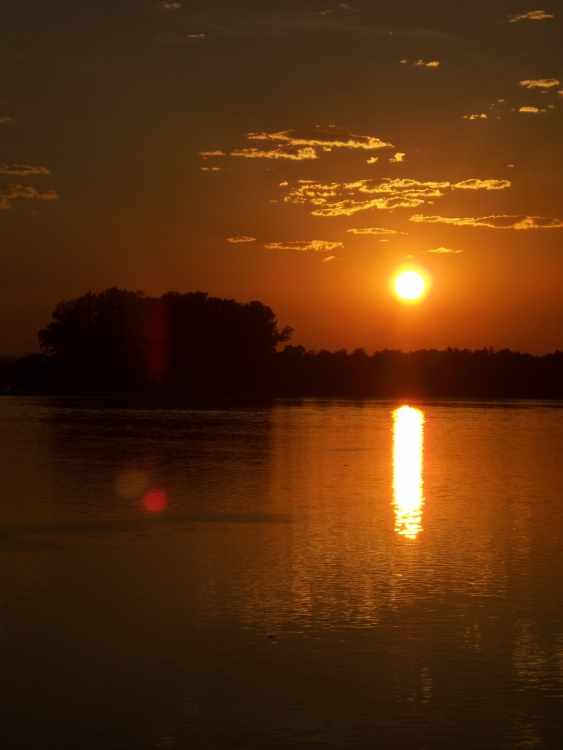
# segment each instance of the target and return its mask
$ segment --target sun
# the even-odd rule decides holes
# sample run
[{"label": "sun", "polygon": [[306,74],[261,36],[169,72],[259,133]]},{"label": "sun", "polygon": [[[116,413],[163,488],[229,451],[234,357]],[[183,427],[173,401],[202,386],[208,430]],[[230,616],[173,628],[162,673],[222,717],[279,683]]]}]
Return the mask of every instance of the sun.
[{"label": "sun", "polygon": [[400,298],[408,301],[415,300],[421,296],[425,289],[425,283],[423,277],[418,273],[414,271],[405,271],[397,276],[394,283],[394,287],[396,292]]}]

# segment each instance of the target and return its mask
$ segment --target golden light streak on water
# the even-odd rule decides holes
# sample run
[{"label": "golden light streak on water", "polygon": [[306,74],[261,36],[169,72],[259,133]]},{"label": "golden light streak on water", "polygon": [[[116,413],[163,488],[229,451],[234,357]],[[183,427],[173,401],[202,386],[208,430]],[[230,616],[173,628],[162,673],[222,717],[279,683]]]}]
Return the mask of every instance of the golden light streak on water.
[{"label": "golden light streak on water", "polygon": [[424,412],[418,409],[407,406],[402,406],[393,412],[394,425],[393,430],[393,486],[395,513],[395,531],[399,534],[413,540],[422,529],[421,522],[423,505],[424,501],[422,472],[423,460],[423,434]]}]

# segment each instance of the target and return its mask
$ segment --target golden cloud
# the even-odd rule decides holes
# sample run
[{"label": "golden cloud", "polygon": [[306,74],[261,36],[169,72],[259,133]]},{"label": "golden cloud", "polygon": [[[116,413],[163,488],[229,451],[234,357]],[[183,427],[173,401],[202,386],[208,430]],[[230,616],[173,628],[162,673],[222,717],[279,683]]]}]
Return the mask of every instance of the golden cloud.
[{"label": "golden cloud", "polygon": [[252,242],[256,241],[256,238],[249,236],[233,236],[235,237],[228,238],[227,241],[231,243],[243,243]]},{"label": "golden cloud", "polygon": [[19,184],[2,184],[0,187],[0,209],[9,209],[12,207],[10,201],[21,198],[40,200],[54,200],[58,199],[57,194],[52,190],[42,193],[40,193],[32,187]]},{"label": "golden cloud", "polygon": [[161,7],[166,10],[177,10],[181,9],[182,5],[182,3],[178,2],[168,2],[167,0],[163,0],[163,2],[161,2]]},{"label": "golden cloud", "polygon": [[390,163],[403,163],[406,161],[405,158],[406,154],[398,152],[392,157],[389,160]]},{"label": "golden cloud", "polygon": [[556,79],[553,78],[549,79],[544,79],[528,80],[520,81],[520,85],[525,87],[529,89],[538,88],[549,89],[547,88],[555,87],[560,85],[560,81]]},{"label": "golden cloud", "polygon": [[221,157],[226,156],[226,154],[219,150],[215,150],[217,151],[209,151],[199,152],[199,156],[200,155],[205,158],[210,157]]},{"label": "golden cloud", "polygon": [[390,229],[380,228],[375,227],[373,228],[352,228],[347,230],[347,232],[359,235],[386,235],[405,234],[405,233]]},{"label": "golden cloud", "polygon": [[441,62],[435,61],[431,61],[426,63],[422,60],[417,60],[412,63],[413,66],[422,66],[426,67],[435,68],[439,66]]},{"label": "golden cloud", "polygon": [[294,151],[280,146],[279,148],[269,151],[262,151],[256,148],[251,148],[239,149],[231,152],[231,156],[250,158],[283,159],[298,161],[312,159],[318,159],[317,154],[313,148],[302,148]]},{"label": "golden cloud", "polygon": [[336,256],[332,256],[334,255],[326,257],[322,261],[323,263],[327,263],[336,260]]},{"label": "golden cloud", "polygon": [[519,112],[526,113],[538,113],[539,109],[537,107],[531,106],[524,106],[520,107]]},{"label": "golden cloud", "polygon": [[[435,68],[439,67],[441,63],[437,61],[431,61],[426,63],[422,60],[416,60],[411,63],[412,66],[422,67],[422,66],[431,68]],[[409,64],[409,61],[406,59],[400,60],[401,64]]]},{"label": "golden cloud", "polygon": [[263,133],[251,133],[247,135],[249,140],[274,141],[286,143],[293,147],[304,146],[328,148],[344,148],[374,150],[384,148],[393,148],[392,144],[383,141],[376,137],[355,135],[345,129],[332,126],[325,128],[318,126],[298,128],[271,134]]},{"label": "golden cloud", "polygon": [[342,242],[335,242],[320,240],[312,240],[308,241],[271,242],[264,245],[265,248],[270,249],[291,250],[303,252],[329,252],[343,247]]},{"label": "golden cloud", "polygon": [[470,115],[465,115],[464,114],[463,119],[474,120],[484,119],[488,119],[486,114],[472,114]]},{"label": "golden cloud", "polygon": [[[488,180],[470,179],[459,183],[441,182],[425,182],[409,179],[380,178],[340,184],[336,183],[325,184],[307,180],[301,180],[290,189],[284,201],[297,204],[311,204],[315,207],[311,215],[322,216],[349,216],[363,210],[374,209],[390,210],[401,207],[410,208],[416,207],[424,203],[430,198],[442,197],[446,189],[498,190],[510,187],[511,183],[507,180]],[[378,197],[366,199],[366,195],[374,195]]]},{"label": "golden cloud", "polygon": [[466,226],[483,227],[495,229],[511,229],[518,230],[541,229],[559,228],[563,227],[563,221],[557,219],[553,219],[537,216],[511,215],[499,215],[476,218],[459,218],[435,216],[414,215],[408,220],[419,223],[438,223],[462,226]]},{"label": "golden cloud", "polygon": [[496,190],[505,189],[511,187],[511,182],[507,180],[499,180],[489,179],[485,180],[475,179],[469,179],[453,184],[451,187],[455,189],[488,190]]},{"label": "golden cloud", "polygon": [[511,17],[508,21],[512,23],[524,20],[544,20],[549,19],[554,17],[553,15],[549,14],[542,10],[535,10],[537,11],[532,11],[519,15]]},{"label": "golden cloud", "polygon": [[[369,159],[368,159],[366,163],[369,164],[375,164],[378,160],[379,157],[376,157],[374,156]],[[563,94],[563,92],[559,92],[562,94]]]},{"label": "golden cloud", "polygon": [[19,175],[23,176],[45,174],[52,174],[46,167],[35,167],[28,165],[9,164],[3,161],[0,161],[0,174],[13,175]]}]

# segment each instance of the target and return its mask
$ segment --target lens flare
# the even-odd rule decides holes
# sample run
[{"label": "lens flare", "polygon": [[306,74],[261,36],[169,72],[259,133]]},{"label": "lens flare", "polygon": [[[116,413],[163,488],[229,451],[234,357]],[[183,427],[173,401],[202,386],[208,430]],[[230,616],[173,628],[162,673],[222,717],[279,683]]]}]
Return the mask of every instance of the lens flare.
[{"label": "lens flare", "polygon": [[399,534],[413,540],[422,529],[421,522],[424,499],[423,494],[422,466],[423,462],[423,434],[424,412],[415,408],[404,406],[393,411],[394,424],[393,429],[393,467],[394,471],[393,482],[395,513],[395,531]]},{"label": "lens flare", "polygon": [[168,505],[168,496],[163,490],[157,489],[148,489],[143,496],[143,504],[146,509],[147,510],[153,513],[159,513],[165,510]]},{"label": "lens flare", "polygon": [[398,276],[395,280],[395,290],[399,297],[408,301],[417,299],[423,294],[425,287],[425,283],[423,277],[418,273],[414,271],[405,271]]}]

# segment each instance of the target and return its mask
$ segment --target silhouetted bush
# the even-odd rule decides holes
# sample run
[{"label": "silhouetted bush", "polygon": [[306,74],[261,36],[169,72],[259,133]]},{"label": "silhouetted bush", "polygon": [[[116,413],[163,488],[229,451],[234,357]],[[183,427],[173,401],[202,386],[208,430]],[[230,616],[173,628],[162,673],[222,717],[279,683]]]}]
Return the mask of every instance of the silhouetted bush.
[{"label": "silhouetted bush", "polygon": [[77,391],[124,392],[153,390],[180,393],[237,393],[294,396],[339,396],[393,398],[398,397],[563,398],[563,353],[559,351],[541,357],[490,348],[474,351],[454,349],[408,352],[385,350],[368,355],[364,349],[312,352],[301,346],[288,345],[279,353],[275,347],[291,338],[292,328],[279,329],[273,311],[258,301],[242,304],[232,300],[214,298],[200,292],[184,294],[168,293],[159,298],[146,297],[143,293],[112,288],[97,294],[90,293],[56,306],[51,323],[38,333],[42,352],[18,361],[12,371],[13,391]]},{"label": "silhouetted bush", "polygon": [[188,391],[251,391],[271,384],[272,357],[277,345],[288,340],[293,331],[288,327],[279,332],[274,314],[270,308],[257,301],[247,304],[211,297],[201,292],[183,294],[169,293],[157,298],[146,297],[143,293],[110,288],[98,294],[88,293],[74,300],[58,302],[51,323],[37,334],[43,354],[33,354],[17,363],[14,376],[14,390],[57,390],[130,391],[149,387]]}]

